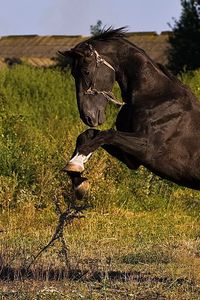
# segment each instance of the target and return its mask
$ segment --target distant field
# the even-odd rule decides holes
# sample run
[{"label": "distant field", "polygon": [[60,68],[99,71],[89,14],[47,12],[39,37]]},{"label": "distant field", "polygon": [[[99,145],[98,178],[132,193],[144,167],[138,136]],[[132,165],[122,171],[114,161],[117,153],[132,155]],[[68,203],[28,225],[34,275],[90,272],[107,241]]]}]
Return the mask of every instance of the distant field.
[{"label": "distant field", "polygon": [[[23,278],[23,271],[32,257],[50,240],[57,223],[57,217],[52,200],[55,195],[59,197],[63,208],[73,197],[69,178],[60,171],[72,154],[77,135],[86,128],[79,118],[75,97],[74,82],[68,71],[62,72],[57,69],[39,69],[23,65],[0,71],[0,243],[0,299],[138,299],[200,299],[200,192],[182,188],[157,177],[143,168],[136,172],[128,170],[124,165],[108,155],[101,149],[97,151],[86,166],[85,174],[91,182],[91,190],[87,200],[92,206],[85,214],[85,218],[75,221],[65,229],[65,237],[69,250],[69,258],[72,270],[70,274],[66,274],[61,247],[58,242],[39,257],[31,268],[29,278]],[[200,71],[193,74],[183,74],[181,80],[188,84],[200,99]],[[108,121],[102,128],[113,126],[117,110],[110,105],[107,111]],[[115,85],[115,93],[120,97],[119,89]]]}]

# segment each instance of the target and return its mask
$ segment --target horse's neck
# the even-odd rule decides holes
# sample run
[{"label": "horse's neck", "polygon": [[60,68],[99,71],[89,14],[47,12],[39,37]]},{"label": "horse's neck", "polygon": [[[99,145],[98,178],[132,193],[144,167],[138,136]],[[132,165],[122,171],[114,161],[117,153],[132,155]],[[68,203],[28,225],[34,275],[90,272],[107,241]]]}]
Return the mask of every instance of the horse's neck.
[{"label": "horse's neck", "polygon": [[[153,63],[149,57],[139,49],[130,46],[127,52],[128,53],[124,52],[124,57],[123,61],[118,60],[118,65],[117,70],[116,79],[120,87],[123,99],[126,102],[132,104],[136,101],[146,97],[148,100],[148,96],[155,97],[163,91],[168,88],[170,81],[169,79],[155,63]],[[119,50],[118,56],[122,57],[120,51],[124,51],[122,46]]]}]

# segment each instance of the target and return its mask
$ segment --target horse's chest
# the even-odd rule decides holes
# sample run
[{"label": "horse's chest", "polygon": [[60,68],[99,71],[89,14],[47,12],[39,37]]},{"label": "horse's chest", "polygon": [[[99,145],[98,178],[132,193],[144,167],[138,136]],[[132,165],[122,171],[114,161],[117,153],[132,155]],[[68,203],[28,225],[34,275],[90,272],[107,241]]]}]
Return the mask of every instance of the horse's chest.
[{"label": "horse's chest", "polygon": [[117,117],[116,122],[116,126],[117,130],[121,131],[130,132],[139,132],[140,134],[142,133],[145,135],[147,132],[148,127],[146,119],[146,115],[144,111],[143,112],[141,111],[136,110],[134,106],[130,105],[124,105],[121,109]]}]

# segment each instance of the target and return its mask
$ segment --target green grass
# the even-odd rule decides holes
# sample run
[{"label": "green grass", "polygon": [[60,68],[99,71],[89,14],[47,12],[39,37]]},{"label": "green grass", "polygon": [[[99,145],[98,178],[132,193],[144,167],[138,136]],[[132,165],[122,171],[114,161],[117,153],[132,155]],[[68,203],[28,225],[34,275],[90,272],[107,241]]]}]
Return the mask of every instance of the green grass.
[{"label": "green grass", "polygon": [[[86,168],[85,174],[91,182],[91,191],[87,200],[93,206],[85,213],[85,218],[75,221],[65,229],[65,236],[69,249],[69,257],[72,268],[82,274],[80,281],[70,280],[51,281],[49,277],[50,271],[59,272],[65,265],[60,245],[57,241],[54,246],[40,256],[31,268],[34,278],[20,280],[20,273],[30,260],[51,238],[57,223],[57,217],[52,200],[54,195],[58,195],[64,208],[63,192],[68,202],[73,197],[69,178],[60,171],[69,159],[73,151],[77,135],[87,128],[79,119],[75,96],[74,83],[68,71],[63,73],[58,69],[39,69],[23,65],[8,69],[1,69],[0,74],[0,254],[0,269],[9,267],[15,270],[15,280],[11,282],[0,281],[0,299],[110,299],[200,299],[200,192],[179,187],[159,178],[142,167],[136,172],[128,170],[125,166],[99,149],[92,157]],[[189,84],[200,100],[200,71],[193,74],[183,74],[181,80]],[[117,111],[111,104],[107,110],[108,121],[102,128],[108,128],[113,125]],[[115,93],[120,97],[119,89],[115,85]]]}]

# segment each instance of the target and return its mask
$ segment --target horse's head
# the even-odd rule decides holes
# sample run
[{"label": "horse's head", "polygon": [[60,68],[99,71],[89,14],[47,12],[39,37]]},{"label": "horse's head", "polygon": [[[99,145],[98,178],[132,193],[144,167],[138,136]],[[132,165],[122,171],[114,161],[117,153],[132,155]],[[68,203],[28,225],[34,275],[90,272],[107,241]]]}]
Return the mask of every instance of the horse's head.
[{"label": "horse's head", "polygon": [[64,52],[59,52],[63,55],[71,59],[72,62],[71,67],[71,72],[75,80],[77,101],[79,112],[81,118],[85,124],[91,127],[97,126],[105,122],[105,110],[108,100],[112,100],[113,96],[111,92],[115,79],[115,71],[112,65],[97,52],[95,48],[91,43],[83,42],[72,49],[68,51]]}]

